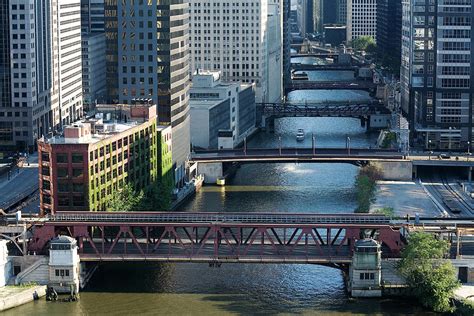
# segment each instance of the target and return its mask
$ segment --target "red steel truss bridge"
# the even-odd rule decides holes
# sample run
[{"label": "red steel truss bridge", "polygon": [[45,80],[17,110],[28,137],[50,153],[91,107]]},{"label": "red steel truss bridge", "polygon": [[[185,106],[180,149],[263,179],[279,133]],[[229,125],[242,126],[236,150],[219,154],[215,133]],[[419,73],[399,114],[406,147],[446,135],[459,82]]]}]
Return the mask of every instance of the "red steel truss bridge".
[{"label": "red steel truss bridge", "polygon": [[46,252],[49,240],[59,235],[67,235],[77,239],[81,261],[151,261],[174,262],[195,262],[284,263],[300,263],[337,265],[350,263],[355,241],[360,238],[371,237],[380,241],[383,246],[383,255],[387,257],[397,257],[404,243],[399,227],[394,227],[386,216],[378,215],[332,214],[242,213],[189,213],[167,212],[132,212],[126,213],[94,212],[64,212],[49,216],[46,220],[31,227],[32,235],[28,251]]}]

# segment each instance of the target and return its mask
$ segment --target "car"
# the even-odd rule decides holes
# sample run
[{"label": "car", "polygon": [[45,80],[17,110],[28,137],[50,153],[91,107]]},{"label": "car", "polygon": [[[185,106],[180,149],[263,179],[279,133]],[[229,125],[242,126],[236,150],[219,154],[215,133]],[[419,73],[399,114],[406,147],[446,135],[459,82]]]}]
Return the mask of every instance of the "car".
[{"label": "car", "polygon": [[451,156],[447,154],[441,154],[437,157],[440,159],[451,159]]}]

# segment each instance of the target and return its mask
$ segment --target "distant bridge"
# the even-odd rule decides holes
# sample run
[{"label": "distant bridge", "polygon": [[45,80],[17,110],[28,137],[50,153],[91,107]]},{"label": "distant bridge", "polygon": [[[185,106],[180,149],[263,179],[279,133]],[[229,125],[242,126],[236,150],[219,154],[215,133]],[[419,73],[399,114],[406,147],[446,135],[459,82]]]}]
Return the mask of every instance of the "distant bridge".
[{"label": "distant bridge", "polygon": [[354,72],[358,71],[359,67],[345,64],[338,64],[316,65],[309,64],[295,63],[291,63],[291,69],[295,71],[354,71]]},{"label": "distant bridge", "polygon": [[263,115],[268,117],[272,116],[279,117],[352,117],[359,118],[363,116],[367,116],[377,114],[390,114],[391,112],[382,104],[377,101],[372,102],[366,102],[324,103],[257,103],[257,111]]},{"label": "distant bridge", "polygon": [[272,132],[274,129],[274,121],[276,118],[289,117],[351,117],[361,119],[361,125],[369,128],[378,128],[387,127],[390,120],[391,112],[385,107],[377,101],[361,102],[349,102],[340,103],[335,102],[313,103],[294,103],[290,102],[284,103],[257,103],[257,122],[268,131]]},{"label": "distant bridge", "polygon": [[361,81],[357,80],[351,81],[316,81],[296,80],[292,80],[285,88],[285,94],[287,94],[291,91],[298,90],[317,90],[321,89],[330,90],[342,90],[340,89],[349,90],[357,90],[374,91],[378,85],[370,81]]}]

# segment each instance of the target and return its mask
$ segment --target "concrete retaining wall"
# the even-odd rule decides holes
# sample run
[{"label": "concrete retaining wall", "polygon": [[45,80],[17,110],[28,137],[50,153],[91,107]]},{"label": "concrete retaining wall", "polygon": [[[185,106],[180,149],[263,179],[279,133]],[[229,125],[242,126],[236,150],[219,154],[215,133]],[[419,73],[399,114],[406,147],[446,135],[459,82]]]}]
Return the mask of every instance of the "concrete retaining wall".
[{"label": "concrete retaining wall", "polygon": [[17,293],[13,293],[5,297],[0,297],[0,311],[2,311],[22,305],[30,302],[34,300],[34,294],[36,291],[37,297],[41,297],[45,296],[46,292],[46,285],[36,286],[29,288],[23,289]]},{"label": "concrete retaining wall", "polygon": [[210,163],[198,163],[198,174],[200,174],[204,175],[204,183],[209,184],[215,184],[217,180],[218,177],[222,177],[223,175],[223,164],[220,162],[214,162]]},{"label": "concrete retaining wall", "polygon": [[411,161],[380,161],[378,162],[371,162],[371,164],[379,168],[382,173],[383,180],[402,181],[407,181],[412,180],[413,165]]}]

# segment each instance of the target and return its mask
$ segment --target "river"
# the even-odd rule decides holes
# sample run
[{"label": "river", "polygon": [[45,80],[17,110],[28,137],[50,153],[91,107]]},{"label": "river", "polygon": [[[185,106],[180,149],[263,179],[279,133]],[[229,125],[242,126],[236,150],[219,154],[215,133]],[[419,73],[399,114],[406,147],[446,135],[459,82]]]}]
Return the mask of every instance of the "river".
[{"label": "river", "polygon": [[[80,301],[73,303],[48,303],[43,300],[25,305],[5,313],[5,315],[61,315],[136,314],[187,315],[260,314],[345,315],[363,314],[380,315],[424,315],[428,313],[412,302],[388,299],[351,299],[346,296],[341,272],[337,269],[315,265],[278,265],[224,264],[219,268],[212,268],[205,264],[192,264],[118,263],[102,265],[81,295]],[[345,164],[255,164],[243,165],[226,187],[206,186],[190,201],[182,207],[182,211],[207,211],[340,213],[353,212],[356,206],[354,183],[357,167]],[[347,118],[288,118],[276,120],[274,134],[261,133],[248,142],[249,147],[277,146],[280,136],[284,146],[296,146],[296,130],[303,127],[307,135],[303,145],[311,147],[311,134],[315,135],[316,147],[344,147],[347,136],[351,138],[351,144],[357,147],[374,145],[377,135],[365,133],[358,120]],[[368,99],[367,93],[358,91],[294,91],[287,97],[291,100],[306,100],[310,101]]]}]

